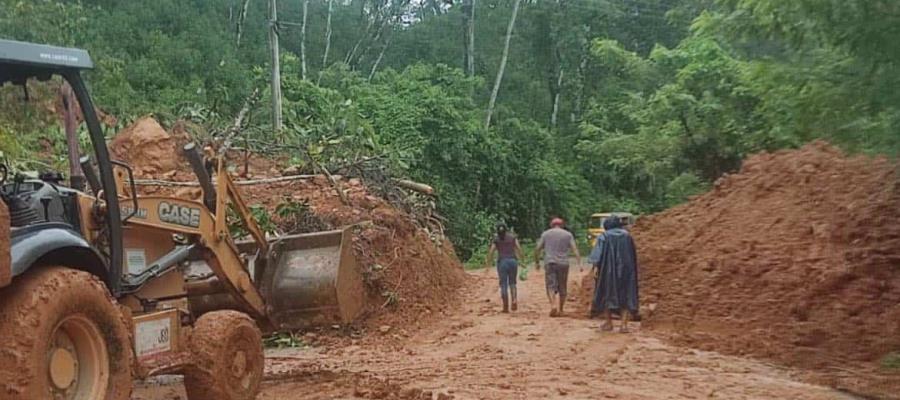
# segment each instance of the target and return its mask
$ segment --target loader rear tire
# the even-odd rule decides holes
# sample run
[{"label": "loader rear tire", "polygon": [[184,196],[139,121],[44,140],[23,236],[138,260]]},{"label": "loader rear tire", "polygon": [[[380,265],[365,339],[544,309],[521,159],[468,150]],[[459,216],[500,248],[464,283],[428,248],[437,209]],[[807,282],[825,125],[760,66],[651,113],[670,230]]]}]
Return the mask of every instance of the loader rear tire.
[{"label": "loader rear tire", "polygon": [[0,337],[4,341],[0,350],[0,398],[12,400],[56,399],[125,400],[129,398],[132,390],[132,352],[128,327],[121,312],[101,281],[89,273],[61,267],[47,267],[28,272],[0,292]]},{"label": "loader rear tire", "polygon": [[189,400],[250,400],[255,399],[259,391],[264,369],[264,356],[261,333],[255,322],[247,315],[240,312],[227,310],[210,312],[201,316],[196,322],[190,338],[191,353],[193,357],[191,365],[186,368],[184,382],[187,395]]}]

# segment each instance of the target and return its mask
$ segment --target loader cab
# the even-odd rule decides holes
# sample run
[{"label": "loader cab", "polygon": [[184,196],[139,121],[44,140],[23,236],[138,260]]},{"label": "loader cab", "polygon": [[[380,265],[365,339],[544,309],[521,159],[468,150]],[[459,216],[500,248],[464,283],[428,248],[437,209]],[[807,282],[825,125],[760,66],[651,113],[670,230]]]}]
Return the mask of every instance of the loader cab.
[{"label": "loader cab", "polygon": [[635,221],[635,217],[632,213],[616,212],[611,213],[596,213],[591,215],[588,225],[588,233],[587,240],[590,246],[592,247],[596,245],[596,240],[601,234],[605,232],[603,225],[607,218],[612,216],[616,216],[620,218],[625,228],[628,229]]},{"label": "loader cab", "polygon": [[[0,193],[9,212],[9,221],[3,223],[10,242],[10,260],[0,264],[0,268],[7,268],[8,282],[0,282],[1,288],[40,261],[63,265],[72,262],[105,280],[109,289],[115,296],[118,292],[122,267],[122,218],[114,175],[115,162],[111,160],[101,125],[81,73],[93,68],[93,62],[85,50],[50,46],[0,39],[0,93],[5,104],[17,102],[23,105],[20,109],[51,115],[34,115],[30,112],[15,116],[25,126],[39,118],[54,119],[52,107],[30,105],[39,94],[32,91],[46,90],[47,83],[68,84],[79,107],[90,145],[68,159],[77,163],[81,155],[91,155],[81,159],[85,177],[94,196],[86,195],[85,179],[65,179],[60,171],[44,170],[37,176],[28,176],[5,162],[0,163]],[[14,127],[0,125],[0,135],[16,139],[23,133]],[[0,112],[15,112],[16,107],[0,107]],[[87,223],[95,225],[92,233],[88,231]]]}]

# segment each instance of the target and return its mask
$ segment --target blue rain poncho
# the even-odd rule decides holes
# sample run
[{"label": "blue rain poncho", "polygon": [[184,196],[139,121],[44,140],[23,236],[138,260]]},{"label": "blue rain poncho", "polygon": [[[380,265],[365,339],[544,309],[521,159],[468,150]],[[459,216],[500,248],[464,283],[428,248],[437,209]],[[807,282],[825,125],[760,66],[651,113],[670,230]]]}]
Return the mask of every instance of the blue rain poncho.
[{"label": "blue rain poncho", "polygon": [[[599,276],[596,283],[594,297],[591,309],[591,315],[598,315],[605,311],[618,312],[625,310],[630,311],[633,315],[637,315],[639,308],[638,281],[638,267],[636,249],[633,238],[626,230],[621,228],[621,223],[616,219],[610,218],[610,224],[606,230],[599,239],[595,251],[597,252],[595,266],[599,271]],[[592,262],[595,255],[592,251]]]}]

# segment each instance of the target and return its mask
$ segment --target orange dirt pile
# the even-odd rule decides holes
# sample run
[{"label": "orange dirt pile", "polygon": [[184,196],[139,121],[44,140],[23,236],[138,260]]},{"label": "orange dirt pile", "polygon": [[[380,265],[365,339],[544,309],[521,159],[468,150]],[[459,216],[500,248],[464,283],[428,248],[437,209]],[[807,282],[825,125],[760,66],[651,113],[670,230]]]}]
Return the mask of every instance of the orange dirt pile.
[{"label": "orange dirt pile", "polygon": [[[850,157],[824,142],[815,142],[797,150],[758,154],[747,159],[739,173],[721,178],[713,190],[673,209],[641,219],[634,230],[640,256],[642,303],[655,310],[643,316],[647,328],[674,331],[673,339],[691,346],[742,355],[751,355],[819,371],[835,370],[848,367],[871,368],[873,376],[879,374],[877,362],[889,352],[900,351],[900,184],[896,166],[882,158]],[[860,380],[853,377],[840,382],[867,390],[879,385],[846,383]]]},{"label": "orange dirt pile", "polygon": [[[333,227],[356,225],[353,243],[358,266],[367,286],[367,308],[362,319],[365,325],[381,328],[388,325],[391,336],[412,328],[426,315],[440,315],[442,309],[458,302],[456,293],[465,280],[465,273],[450,243],[441,237],[432,235],[417,225],[414,217],[394,207],[381,198],[371,195],[360,180],[336,177],[350,204],[344,204],[337,192],[323,175],[307,179],[239,187],[246,203],[251,206],[264,206],[275,224],[283,228],[293,220],[275,214],[276,207],[287,201],[305,203],[318,219]],[[111,152],[118,158],[131,164],[138,178],[178,181],[196,181],[187,163],[179,154],[183,143],[187,140],[177,124],[172,128],[173,134],[167,133],[153,118],[143,118],[122,131],[110,144]],[[248,154],[228,153],[228,162],[233,179],[240,180],[236,175],[258,179],[278,176],[282,169],[278,161],[252,154]],[[200,188],[183,188],[144,186],[139,191],[144,194],[167,195],[197,200],[200,196]]]},{"label": "orange dirt pile", "polygon": [[[132,166],[136,179],[153,179],[178,182],[190,182],[197,181],[187,161],[182,155],[182,147],[190,140],[185,121],[177,121],[168,132],[152,117],[146,116],[137,120],[118,133],[108,145],[113,159],[125,162]],[[246,154],[230,150],[226,156],[234,178],[259,178],[278,174],[277,161],[270,160],[254,154]],[[172,195],[183,198],[199,199],[201,193],[199,187],[140,186],[138,191],[146,195]]]},{"label": "orange dirt pile", "polygon": [[132,167],[136,176],[141,177],[157,176],[160,178],[171,177],[181,164],[186,163],[179,155],[179,147],[175,137],[169,134],[157,121],[150,117],[142,117],[118,133],[109,145],[113,159],[128,162]]}]

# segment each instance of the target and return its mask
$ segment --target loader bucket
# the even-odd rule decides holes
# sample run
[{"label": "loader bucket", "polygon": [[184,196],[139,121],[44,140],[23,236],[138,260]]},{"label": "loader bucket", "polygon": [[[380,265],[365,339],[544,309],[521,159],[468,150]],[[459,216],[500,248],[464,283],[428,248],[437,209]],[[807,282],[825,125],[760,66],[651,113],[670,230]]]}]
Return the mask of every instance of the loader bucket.
[{"label": "loader bucket", "polygon": [[269,261],[260,283],[260,289],[267,303],[267,314],[274,327],[279,330],[288,329],[298,329],[318,325],[328,325],[352,322],[362,310],[364,298],[363,282],[357,270],[351,243],[351,233],[349,229],[284,236],[270,241]]}]

